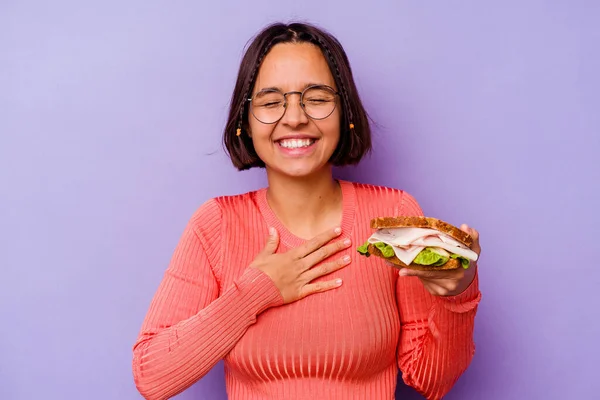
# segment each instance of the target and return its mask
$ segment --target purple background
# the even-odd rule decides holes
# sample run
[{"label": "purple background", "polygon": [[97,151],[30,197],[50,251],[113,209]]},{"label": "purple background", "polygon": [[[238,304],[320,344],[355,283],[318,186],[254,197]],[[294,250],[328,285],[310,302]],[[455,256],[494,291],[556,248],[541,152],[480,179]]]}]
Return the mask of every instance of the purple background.
[{"label": "purple background", "polygon": [[[427,214],[458,224],[466,222],[480,230],[483,249],[480,271],[483,296],[476,324],[477,355],[447,399],[590,399],[600,392],[598,369],[600,325],[598,318],[600,268],[598,264],[600,115],[599,2],[589,1],[522,1],[387,2],[307,1],[214,1],[205,6],[199,2],[93,1],[34,2],[7,0],[0,2],[0,398],[8,400],[53,399],[139,399],[131,375],[131,349],[150,301],[187,220],[198,205],[210,197],[255,189],[265,184],[264,171],[235,172],[221,150],[220,137],[243,46],[264,24],[279,19],[301,18],[321,24],[336,34],[348,51],[364,101],[376,123],[374,155],[357,168],[338,171],[341,177],[406,189],[418,198]],[[185,399],[226,399],[221,362],[210,374],[178,398]],[[418,399],[412,390],[399,385],[398,399]]]}]

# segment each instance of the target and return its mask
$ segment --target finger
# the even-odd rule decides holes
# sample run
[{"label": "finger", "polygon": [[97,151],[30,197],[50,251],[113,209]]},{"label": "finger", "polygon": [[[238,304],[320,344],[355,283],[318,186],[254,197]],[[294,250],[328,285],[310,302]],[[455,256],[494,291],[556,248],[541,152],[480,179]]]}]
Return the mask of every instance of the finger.
[{"label": "finger", "polygon": [[351,245],[351,240],[347,238],[348,239],[343,240],[339,240],[322,247],[303,258],[302,262],[305,269],[308,269],[331,256],[336,253],[347,248]]},{"label": "finger", "polygon": [[460,226],[460,230],[467,233],[467,234],[472,235],[474,230],[468,225],[466,224],[461,224]]},{"label": "finger", "polygon": [[424,271],[407,268],[400,269],[400,276],[416,276],[425,279],[432,279],[436,280],[447,279],[460,279],[464,274],[464,269],[460,268],[455,269],[451,270],[444,270],[434,271],[428,270]]},{"label": "finger", "polygon": [[269,236],[266,244],[262,252],[263,255],[267,255],[274,254],[277,249],[279,242],[279,238],[277,230],[273,227],[269,227]]},{"label": "finger", "polygon": [[481,248],[479,242],[479,232],[473,228],[472,228],[465,224],[462,224],[460,228],[471,236],[473,240],[471,245],[470,248],[479,256],[481,252]]},{"label": "finger", "polygon": [[339,287],[343,284],[341,279],[335,279],[335,280],[319,282],[308,284],[301,289],[300,298],[303,298],[309,295],[334,289]]},{"label": "finger", "polygon": [[473,237],[474,241],[478,241],[479,239],[479,233],[476,229],[472,228],[469,228],[470,234]]},{"label": "finger", "polygon": [[322,233],[307,241],[302,245],[291,251],[296,259],[300,259],[310,254],[319,249],[327,243],[333,239],[341,234],[341,228],[337,228],[328,230]]},{"label": "finger", "polygon": [[447,294],[449,292],[444,287],[434,282],[423,280],[421,280],[422,283],[426,290],[431,294],[435,296],[443,296]]},{"label": "finger", "polygon": [[304,275],[308,283],[319,277],[324,276],[333,272],[341,269],[345,267],[350,264],[351,258],[349,255],[347,255],[335,261],[326,263],[317,267],[307,270]]},{"label": "finger", "polygon": [[429,279],[418,277],[424,288],[431,294],[437,296],[443,296],[447,295],[450,291],[454,291],[458,286],[458,282],[450,279],[436,280]]},{"label": "finger", "polygon": [[472,237],[474,241],[478,240],[479,236],[479,235],[478,231],[471,227],[466,224],[462,224],[460,227],[461,230],[467,233]]},{"label": "finger", "polygon": [[444,296],[448,294],[448,293],[455,292],[459,285],[459,281],[455,279],[429,280],[431,279],[421,278],[422,283],[436,289],[436,294]]}]

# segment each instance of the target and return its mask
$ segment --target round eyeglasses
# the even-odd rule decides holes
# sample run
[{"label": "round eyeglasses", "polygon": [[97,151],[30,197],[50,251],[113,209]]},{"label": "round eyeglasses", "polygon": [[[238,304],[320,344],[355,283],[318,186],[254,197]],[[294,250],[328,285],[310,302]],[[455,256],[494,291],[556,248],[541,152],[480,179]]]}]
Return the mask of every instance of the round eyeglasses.
[{"label": "round eyeglasses", "polygon": [[273,124],[282,119],[288,106],[287,96],[291,94],[296,94],[300,95],[300,105],[306,115],[312,119],[319,120],[325,119],[331,115],[335,109],[337,102],[338,93],[331,87],[324,85],[317,85],[308,87],[301,92],[295,91],[284,93],[276,89],[265,89],[260,91],[251,98],[247,99],[251,105],[251,111],[254,117],[259,121],[265,124]]}]

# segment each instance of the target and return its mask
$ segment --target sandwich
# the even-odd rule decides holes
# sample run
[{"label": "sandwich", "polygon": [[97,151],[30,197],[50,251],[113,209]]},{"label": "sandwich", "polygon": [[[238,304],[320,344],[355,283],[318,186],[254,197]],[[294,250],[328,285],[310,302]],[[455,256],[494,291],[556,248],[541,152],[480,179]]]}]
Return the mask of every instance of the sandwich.
[{"label": "sandwich", "polygon": [[372,255],[380,257],[401,268],[406,268],[418,270],[448,270],[460,268],[468,269],[471,261],[477,261],[478,255],[470,248],[474,239],[467,233],[452,225],[436,218],[416,216],[399,216],[397,217],[379,217],[371,220],[371,227],[375,231],[362,246],[357,249],[359,253],[367,257]]}]

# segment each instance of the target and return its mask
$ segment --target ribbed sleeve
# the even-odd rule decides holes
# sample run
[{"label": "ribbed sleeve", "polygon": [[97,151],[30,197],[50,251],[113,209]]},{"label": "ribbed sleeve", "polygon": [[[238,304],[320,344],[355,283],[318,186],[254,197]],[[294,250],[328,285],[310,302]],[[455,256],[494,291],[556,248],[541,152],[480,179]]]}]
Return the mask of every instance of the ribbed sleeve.
[{"label": "ribbed sleeve", "polygon": [[147,399],[167,399],[184,390],[203,376],[231,350],[249,326],[255,323],[258,314],[272,306],[280,305],[283,301],[278,290],[268,276],[253,268],[249,268],[221,293],[210,261],[217,262],[220,237],[220,211],[215,199],[201,206],[186,228],[176,248],[169,266],[152,301],[134,349],[133,365],[134,379],[140,393]]},{"label": "ribbed sleeve", "polygon": [[[404,382],[413,387],[427,399],[440,399],[448,393],[462,373],[466,370],[473,356],[475,349],[473,338],[474,320],[477,306],[481,296],[478,286],[477,274],[470,286],[460,295],[448,297],[431,296],[417,277],[399,277],[396,290],[402,328],[398,354],[398,363]],[[402,204],[404,215],[423,215],[422,211],[412,196],[404,192]]]}]

